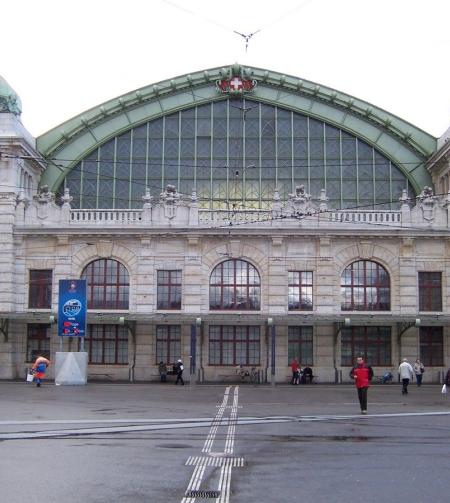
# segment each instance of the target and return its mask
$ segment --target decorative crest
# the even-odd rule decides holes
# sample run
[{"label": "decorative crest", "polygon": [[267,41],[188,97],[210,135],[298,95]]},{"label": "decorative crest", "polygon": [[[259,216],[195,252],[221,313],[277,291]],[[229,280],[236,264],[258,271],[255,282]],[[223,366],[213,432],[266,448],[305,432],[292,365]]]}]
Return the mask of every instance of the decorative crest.
[{"label": "decorative crest", "polygon": [[251,78],[251,72],[246,71],[237,64],[235,64],[228,69],[222,71],[223,78],[216,81],[216,89],[221,93],[235,95],[240,95],[253,92],[257,85],[257,81]]},{"label": "decorative crest", "polygon": [[225,94],[240,95],[246,93],[254,92],[253,91],[257,85],[257,81],[253,79],[243,79],[238,76],[234,76],[230,79],[222,79],[216,81],[216,87],[218,91]]}]

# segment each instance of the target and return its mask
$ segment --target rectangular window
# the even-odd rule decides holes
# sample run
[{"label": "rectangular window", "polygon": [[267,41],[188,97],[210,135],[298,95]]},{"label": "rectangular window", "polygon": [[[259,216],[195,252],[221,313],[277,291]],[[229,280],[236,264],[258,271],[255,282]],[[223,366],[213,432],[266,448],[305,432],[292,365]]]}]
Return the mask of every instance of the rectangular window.
[{"label": "rectangular window", "polygon": [[442,311],[442,272],[419,272],[419,311]]},{"label": "rectangular window", "polygon": [[313,366],[313,328],[310,326],[290,326],[288,329],[288,366],[295,357],[301,366]]},{"label": "rectangular window", "polygon": [[313,273],[306,271],[288,271],[288,310],[313,310]]},{"label": "rectangular window", "polygon": [[341,331],[341,366],[354,366],[357,356],[362,356],[369,365],[374,366],[391,366],[391,331],[390,327],[356,326],[355,327],[345,328]]},{"label": "rectangular window", "polygon": [[156,328],[156,363],[163,362],[167,364],[174,364],[181,356],[181,327],[178,325],[158,325]]},{"label": "rectangular window", "polygon": [[113,325],[89,324],[87,327],[87,334],[85,338],[85,350],[88,352],[89,364],[128,364],[128,331],[127,327],[120,325]]},{"label": "rectangular window", "polygon": [[181,278],[182,272],[179,270],[159,270],[157,273],[157,309],[176,310],[181,309]]},{"label": "rectangular window", "polygon": [[259,365],[260,361],[260,328],[257,326],[249,326],[213,325],[209,327],[209,364],[212,365]]},{"label": "rectangular window", "polygon": [[443,366],[443,327],[421,327],[419,332],[420,336],[420,358],[425,366]]},{"label": "rectangular window", "polygon": [[52,300],[52,270],[29,270],[29,297],[28,306],[29,308],[50,309]]},{"label": "rectangular window", "polygon": [[34,362],[37,356],[41,355],[50,358],[50,324],[27,324],[27,345],[26,362]]}]

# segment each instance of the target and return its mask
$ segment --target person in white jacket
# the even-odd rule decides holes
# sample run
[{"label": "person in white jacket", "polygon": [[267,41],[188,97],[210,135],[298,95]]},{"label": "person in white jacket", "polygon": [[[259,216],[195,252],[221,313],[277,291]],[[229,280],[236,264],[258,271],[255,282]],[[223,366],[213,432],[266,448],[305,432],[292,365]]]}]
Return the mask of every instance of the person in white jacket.
[{"label": "person in white jacket", "polygon": [[400,375],[400,379],[402,380],[402,394],[408,394],[408,386],[410,381],[413,377],[414,374],[413,369],[411,365],[407,360],[405,357],[402,362],[399,366],[399,367],[398,371]]}]

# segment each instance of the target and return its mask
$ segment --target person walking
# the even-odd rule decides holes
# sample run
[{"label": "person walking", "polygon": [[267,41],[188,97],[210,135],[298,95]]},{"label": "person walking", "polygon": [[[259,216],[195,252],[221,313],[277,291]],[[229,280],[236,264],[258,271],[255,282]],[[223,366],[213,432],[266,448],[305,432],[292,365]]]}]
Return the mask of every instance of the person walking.
[{"label": "person walking", "polygon": [[167,380],[167,365],[162,361],[161,360],[158,367],[160,378],[160,382],[164,382],[164,384]]},{"label": "person walking", "polygon": [[34,381],[36,382],[36,386],[39,387],[41,386],[41,381],[45,376],[46,370],[49,365],[50,365],[50,361],[42,355],[37,357],[32,367],[32,371],[34,371]]},{"label": "person walking", "polygon": [[183,372],[184,370],[184,366],[181,359],[179,359],[175,367],[176,367],[176,373],[177,377],[175,383],[176,386],[180,380],[182,385],[184,385],[184,381],[182,377]]},{"label": "person walking", "polygon": [[419,360],[421,359],[416,359],[413,368],[416,379],[417,387],[420,387],[422,383],[422,376],[425,370],[423,363]]},{"label": "person walking", "polygon": [[410,381],[413,377],[414,373],[413,369],[411,365],[407,360],[405,357],[402,362],[399,366],[398,372],[402,381],[402,394],[408,394],[408,386]]},{"label": "person walking", "polygon": [[354,379],[355,385],[357,389],[358,397],[361,410],[361,414],[367,414],[367,394],[370,383],[373,377],[373,371],[371,366],[367,365],[364,361],[363,357],[358,357],[355,365],[350,372],[350,377]]},{"label": "person walking", "polygon": [[291,383],[292,385],[299,384],[299,376],[300,370],[298,360],[295,358],[294,358],[291,363],[292,376]]}]

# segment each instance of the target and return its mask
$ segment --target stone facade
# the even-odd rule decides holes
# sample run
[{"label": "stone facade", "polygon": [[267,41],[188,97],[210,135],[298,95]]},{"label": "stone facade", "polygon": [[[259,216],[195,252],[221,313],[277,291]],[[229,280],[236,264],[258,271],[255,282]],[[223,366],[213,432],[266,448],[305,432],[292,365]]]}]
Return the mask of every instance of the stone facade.
[{"label": "stone facade", "polygon": [[[88,313],[88,323],[119,324],[122,316],[128,331],[128,365],[89,365],[89,378],[144,381],[158,378],[156,355],[156,325],[181,325],[181,355],[189,371],[200,381],[236,380],[235,367],[210,365],[208,330],[212,324],[260,327],[260,378],[274,382],[287,382],[290,375],[288,356],[288,326],[313,326],[313,367],[317,382],[348,381],[349,366],[341,366],[341,335],[343,326],[382,325],[391,327],[391,364],[374,369],[378,376],[389,370],[395,375],[400,358],[416,359],[419,355],[419,326],[443,326],[443,365],[427,369],[423,382],[438,382],[442,373],[450,364],[450,195],[445,192],[437,194],[427,186],[413,202],[404,192],[399,211],[328,210],[326,192],[311,196],[300,185],[287,202],[282,203],[275,192],[272,211],[254,212],[199,209],[195,192],[186,198],[170,185],[156,199],[143,189],[141,210],[81,210],[72,208],[69,190],[58,202],[48,187],[38,185],[46,166],[32,140],[14,113],[0,113],[0,280],[0,379],[22,378],[27,365],[27,323],[51,323],[51,316],[57,316],[58,294],[57,287],[59,279],[78,278],[89,263],[100,258],[115,259],[127,268],[130,279],[129,309],[125,311],[93,310]],[[209,309],[209,283],[212,270],[223,261],[234,258],[247,261],[257,269],[261,280],[261,309],[253,311],[217,311]],[[341,311],[341,274],[348,265],[357,260],[375,261],[389,272],[391,295],[389,311],[355,312]],[[157,310],[157,270],[182,270],[182,307],[176,311]],[[288,271],[311,271],[313,275],[313,309],[309,311],[288,311]],[[442,312],[420,312],[418,305],[418,272],[442,272]],[[48,309],[29,309],[29,272],[32,268],[53,270],[52,308]],[[448,142],[428,167],[438,187],[449,168]],[[52,325],[50,353],[76,349],[75,342],[58,338],[56,325]],[[196,369],[191,368],[191,347],[196,347]]]}]

